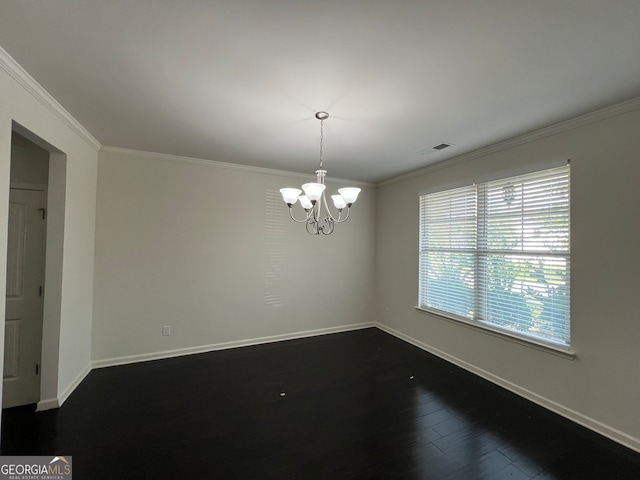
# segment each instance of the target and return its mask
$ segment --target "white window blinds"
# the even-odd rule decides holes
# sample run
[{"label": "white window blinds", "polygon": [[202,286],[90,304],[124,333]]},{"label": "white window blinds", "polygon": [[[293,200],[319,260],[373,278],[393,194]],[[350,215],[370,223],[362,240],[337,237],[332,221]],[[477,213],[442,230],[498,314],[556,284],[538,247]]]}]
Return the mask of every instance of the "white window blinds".
[{"label": "white window blinds", "polygon": [[421,196],[420,209],[419,306],[516,335],[567,347],[570,339],[569,322],[570,262],[569,209],[569,166]]},{"label": "white window blinds", "polygon": [[471,186],[421,197],[420,258],[420,304],[468,318],[473,318],[474,314],[475,295],[474,291],[477,242],[477,207],[476,188]]}]

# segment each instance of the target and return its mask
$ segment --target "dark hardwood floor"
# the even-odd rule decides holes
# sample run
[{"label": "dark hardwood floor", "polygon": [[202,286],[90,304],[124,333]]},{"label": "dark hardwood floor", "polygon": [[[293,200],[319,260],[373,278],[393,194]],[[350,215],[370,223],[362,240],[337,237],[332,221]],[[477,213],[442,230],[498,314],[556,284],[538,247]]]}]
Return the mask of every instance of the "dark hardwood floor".
[{"label": "dark hardwood floor", "polygon": [[357,331],[96,370],[92,371],[60,409],[36,413],[33,406],[4,410],[2,418],[2,455],[73,455],[74,480],[129,479],[483,479],[640,479],[640,454],[619,445],[375,328]]}]

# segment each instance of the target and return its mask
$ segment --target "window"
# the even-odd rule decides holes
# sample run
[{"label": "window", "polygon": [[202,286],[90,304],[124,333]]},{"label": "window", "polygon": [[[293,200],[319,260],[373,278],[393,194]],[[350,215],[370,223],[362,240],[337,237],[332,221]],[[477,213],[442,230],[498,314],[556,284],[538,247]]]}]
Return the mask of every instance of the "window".
[{"label": "window", "polygon": [[421,196],[420,211],[419,308],[527,339],[568,348],[570,339],[569,295],[570,291],[569,170],[568,166]]}]

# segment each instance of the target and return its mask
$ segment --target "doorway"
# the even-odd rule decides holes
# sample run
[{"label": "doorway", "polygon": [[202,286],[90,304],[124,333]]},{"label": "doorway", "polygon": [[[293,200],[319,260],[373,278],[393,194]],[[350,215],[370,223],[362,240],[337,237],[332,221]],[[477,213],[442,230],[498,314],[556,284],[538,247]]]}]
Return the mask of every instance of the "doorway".
[{"label": "doorway", "polygon": [[49,153],[14,131],[12,135],[9,217],[8,226],[5,330],[2,408],[38,403],[41,398],[41,380],[45,271],[47,194],[49,170]]},{"label": "doorway", "polygon": [[11,188],[10,193],[7,257],[7,270],[3,394],[2,404],[4,408],[36,403],[40,400],[40,371],[42,344],[44,273],[46,196],[43,190],[20,188]]}]

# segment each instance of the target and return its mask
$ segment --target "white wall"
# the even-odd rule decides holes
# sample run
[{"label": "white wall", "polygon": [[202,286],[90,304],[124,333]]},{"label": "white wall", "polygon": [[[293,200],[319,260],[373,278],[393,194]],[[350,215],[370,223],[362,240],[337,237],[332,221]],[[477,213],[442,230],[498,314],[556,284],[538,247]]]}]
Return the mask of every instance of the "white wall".
[{"label": "white wall", "polygon": [[[269,337],[286,338],[312,331],[336,330],[373,321],[375,188],[364,186],[350,219],[329,236],[312,237],[290,219],[278,189],[285,186],[297,186],[312,179],[297,175],[117,149],[104,148],[99,153],[93,352],[94,365],[98,366],[249,343]],[[172,335],[164,338],[160,330],[166,325],[171,325]],[[333,191],[344,185],[328,180],[328,190]]]},{"label": "white wall", "polygon": [[48,181],[49,159],[49,152],[39,147],[18,134],[14,132],[12,136],[11,161],[11,184],[18,183],[36,185],[47,185]]},{"label": "white wall", "polygon": [[[509,148],[486,150],[485,155],[460,159],[426,170],[422,174],[385,183],[378,188],[377,292],[379,320],[392,332],[640,451],[640,384],[638,380],[640,328],[638,301],[640,265],[640,168],[639,101],[634,101],[601,115],[575,122],[575,128],[548,136],[532,136]],[[571,300],[572,346],[578,356],[573,360],[530,347],[416,310],[418,283],[418,196],[426,190],[469,183],[499,173],[504,175],[571,158]],[[602,120],[590,124],[595,117]]]},{"label": "white wall", "polygon": [[[0,48],[0,251],[6,251],[12,121],[39,137],[51,154],[49,194],[50,210],[47,245],[61,254],[48,259],[43,355],[55,353],[54,362],[43,365],[43,399],[62,402],[89,370],[92,357],[98,365],[130,361],[215,347],[250,343],[252,339],[286,338],[310,331],[331,331],[379,320],[388,330],[640,451],[640,384],[637,380],[639,327],[637,301],[640,266],[640,224],[638,220],[640,164],[640,110],[629,111],[595,122],[582,122],[573,129],[484,154],[467,161],[453,161],[418,175],[364,190],[351,219],[330,237],[314,238],[288,219],[277,188],[302,184],[297,176],[109,149],[96,153],[99,145]],[[567,158],[572,159],[572,345],[578,357],[572,360],[416,311],[417,277],[418,195],[427,189],[463,184],[499,172],[504,175]],[[171,337],[161,337],[162,325],[172,325]],[[6,257],[0,254],[0,270],[6,270]],[[5,276],[0,274],[0,290],[5,289]],[[4,344],[4,329],[0,329],[0,345]],[[96,207],[96,177],[99,181]]]},{"label": "white wall", "polygon": [[[90,364],[95,218],[95,202],[98,143],[0,47],[0,158],[0,251],[6,252],[11,142],[11,132],[15,121],[24,128],[21,133],[30,132],[31,140],[50,151],[59,151],[52,155],[49,174],[50,180],[48,201],[50,210],[47,229],[47,262],[45,299],[42,380],[41,394],[44,408],[55,406],[67,396],[88,371]],[[6,255],[0,255],[0,271],[6,271]],[[0,277],[0,291],[4,291],[6,279],[4,273]],[[4,344],[4,327],[0,331],[0,349]],[[4,302],[0,302],[0,316],[4,318]],[[56,255],[49,255],[51,248]]]}]

